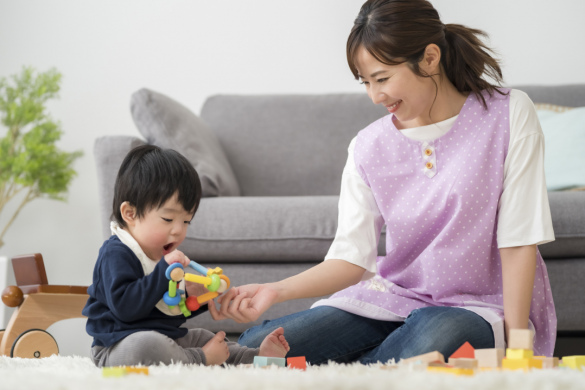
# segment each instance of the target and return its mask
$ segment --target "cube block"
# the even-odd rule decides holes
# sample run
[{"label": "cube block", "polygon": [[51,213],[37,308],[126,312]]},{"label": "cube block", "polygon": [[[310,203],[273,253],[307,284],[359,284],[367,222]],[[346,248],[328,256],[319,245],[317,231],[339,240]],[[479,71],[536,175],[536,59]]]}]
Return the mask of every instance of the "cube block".
[{"label": "cube block", "polygon": [[439,362],[444,363],[445,361],[444,357],[441,353],[437,351],[433,351],[425,354],[416,356],[407,359],[403,359],[399,362],[402,363],[406,363],[404,364],[419,362],[419,361],[425,363]]},{"label": "cube block", "polygon": [[448,364],[452,366],[457,368],[461,368],[472,369],[478,368],[478,360],[473,358],[449,358]]},{"label": "cube block", "polygon": [[506,358],[511,359],[529,359],[534,357],[533,355],[533,351],[528,349],[512,349],[508,348],[507,350],[506,348]]},{"label": "cube block", "polygon": [[307,365],[306,364],[306,359],[303,355],[298,357],[293,357],[287,358],[287,364],[288,368],[306,370]]},{"label": "cube block", "polygon": [[254,359],[254,367],[266,367],[271,365],[275,365],[279,367],[285,367],[286,365],[286,359],[284,358],[267,357],[261,356],[255,356]]},{"label": "cube block", "polygon": [[542,369],[542,361],[538,359],[531,358],[519,359],[512,359],[504,358],[502,362],[502,368],[509,370],[519,370]]},{"label": "cube block", "polygon": [[528,329],[511,329],[508,342],[508,348],[513,349],[524,349],[533,350],[533,344],[534,334],[532,330]]},{"label": "cube block", "polygon": [[481,368],[497,368],[502,366],[502,361],[504,357],[504,349],[498,348],[491,349],[475,349],[475,357],[478,361],[478,366]]}]

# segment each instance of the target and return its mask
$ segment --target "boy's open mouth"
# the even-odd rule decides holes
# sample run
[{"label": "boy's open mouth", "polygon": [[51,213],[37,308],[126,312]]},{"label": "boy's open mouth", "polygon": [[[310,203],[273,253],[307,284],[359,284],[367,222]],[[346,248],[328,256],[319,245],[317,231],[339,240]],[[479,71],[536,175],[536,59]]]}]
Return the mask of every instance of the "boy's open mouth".
[{"label": "boy's open mouth", "polygon": [[166,245],[163,248],[164,250],[168,252],[172,248],[173,244],[174,243],[170,243]]}]

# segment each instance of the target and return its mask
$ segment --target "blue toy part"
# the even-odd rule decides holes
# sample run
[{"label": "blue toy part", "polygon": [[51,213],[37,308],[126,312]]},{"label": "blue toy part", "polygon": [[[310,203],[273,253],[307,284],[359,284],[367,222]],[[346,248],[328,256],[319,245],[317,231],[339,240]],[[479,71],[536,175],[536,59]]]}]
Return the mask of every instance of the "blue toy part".
[{"label": "blue toy part", "polygon": [[207,268],[203,266],[202,266],[194,261],[191,261],[190,263],[190,267],[194,269],[201,274],[207,276]]},{"label": "blue toy part", "polygon": [[178,305],[181,301],[181,296],[182,295],[178,294],[174,297],[171,297],[168,292],[165,292],[164,296],[163,297],[163,301],[169,306],[174,306]]},{"label": "blue toy part", "polygon": [[165,272],[165,275],[168,280],[171,280],[171,273],[174,269],[179,268],[184,269],[184,267],[179,263],[174,263],[170,265]]}]

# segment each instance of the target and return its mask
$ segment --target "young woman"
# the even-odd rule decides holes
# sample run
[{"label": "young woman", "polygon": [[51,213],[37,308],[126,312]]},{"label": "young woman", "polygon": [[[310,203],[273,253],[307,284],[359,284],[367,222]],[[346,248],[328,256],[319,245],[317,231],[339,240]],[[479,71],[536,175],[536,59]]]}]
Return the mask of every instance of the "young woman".
[{"label": "young woman", "polygon": [[[436,350],[448,357],[467,340],[476,348],[505,348],[506,335],[511,328],[530,328],[535,331],[534,348],[536,354],[552,356],[556,333],[556,317],[546,267],[536,246],[554,240],[543,169],[544,140],[532,102],[523,92],[499,88],[502,78],[500,66],[480,39],[484,32],[459,25],[442,23],[436,10],[425,0],[369,0],[363,5],[348,39],[347,56],[350,70],[364,85],[373,103],[385,105],[390,113],[358,133],[350,145],[340,193],[338,231],[324,262],[291,278],[274,283],[237,287],[220,297],[221,308],[209,307],[214,319],[231,318],[239,322],[255,320],[271,305],[285,300],[333,294],[306,311],[263,323],[243,333],[239,343],[257,347],[267,333],[284,326],[293,355],[304,355],[312,363],[360,361],[366,363],[405,358]],[[382,226],[386,224],[386,255],[377,257],[377,245]]]}]

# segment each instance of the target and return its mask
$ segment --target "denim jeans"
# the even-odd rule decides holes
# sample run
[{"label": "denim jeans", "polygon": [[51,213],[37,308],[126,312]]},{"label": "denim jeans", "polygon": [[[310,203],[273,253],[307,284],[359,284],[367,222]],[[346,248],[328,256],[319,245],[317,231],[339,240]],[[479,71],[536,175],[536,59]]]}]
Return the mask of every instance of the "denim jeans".
[{"label": "denim jeans", "polygon": [[475,348],[494,348],[494,337],[491,325],[479,315],[465,309],[450,307],[427,307],[412,311],[404,322],[393,322],[370,319],[346,312],[332,307],[321,306],[273,320],[265,321],[260,325],[250,328],[241,335],[238,342],[248,347],[257,348],[267,334],[279,327],[283,327],[285,336],[291,348],[287,356],[305,356],[308,362],[315,365],[326,363],[330,360],[340,363],[359,362],[365,364],[380,362],[384,363],[392,359],[396,361],[436,350],[442,353],[446,359],[467,341]]}]

